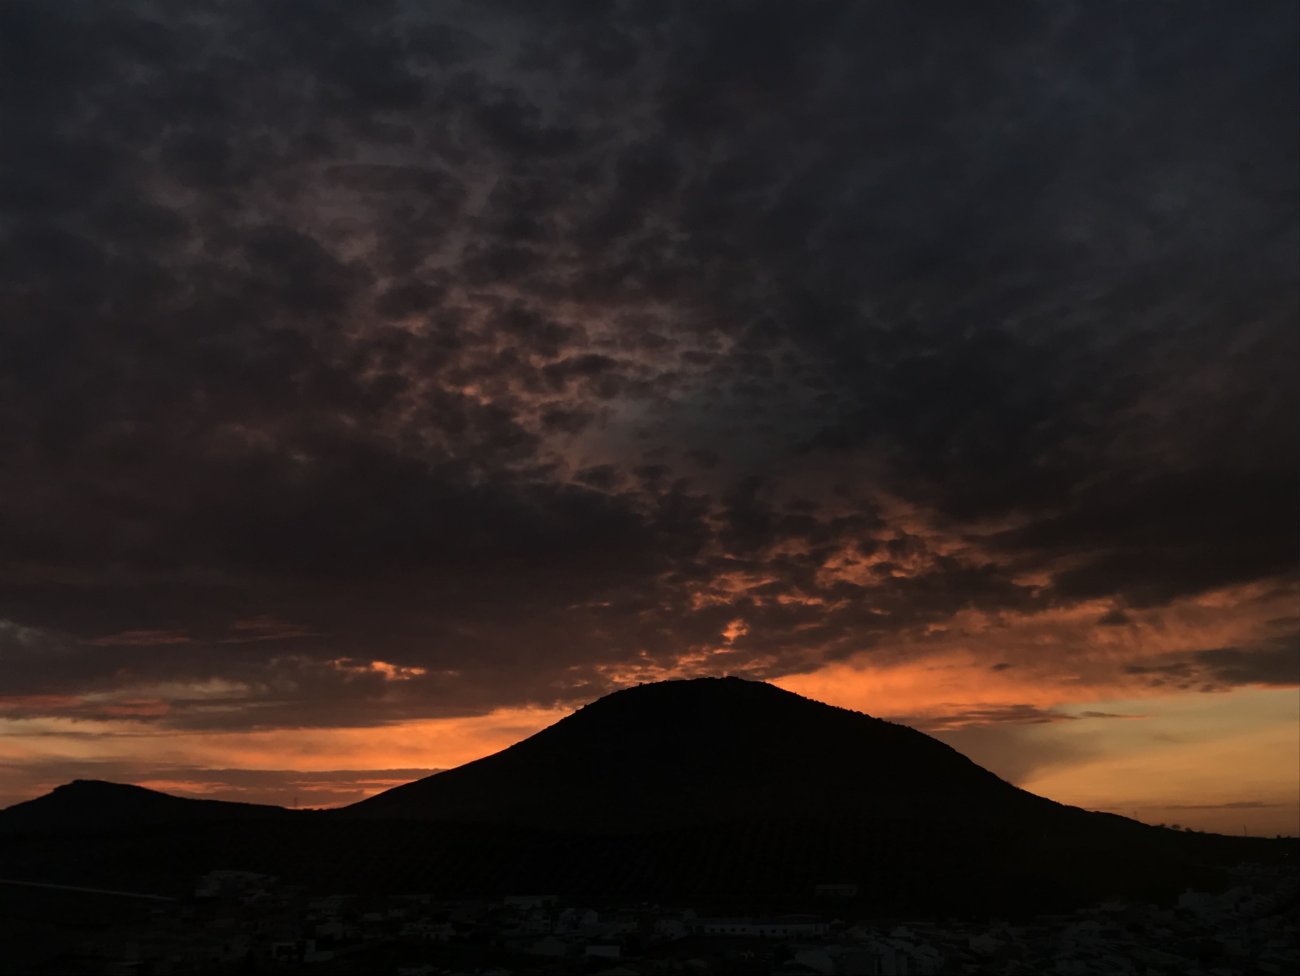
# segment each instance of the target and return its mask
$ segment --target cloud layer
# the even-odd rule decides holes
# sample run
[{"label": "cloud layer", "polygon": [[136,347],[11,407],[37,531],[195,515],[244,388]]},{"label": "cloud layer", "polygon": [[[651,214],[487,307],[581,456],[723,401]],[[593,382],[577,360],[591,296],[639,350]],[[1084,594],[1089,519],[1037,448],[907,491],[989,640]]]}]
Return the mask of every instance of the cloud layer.
[{"label": "cloud layer", "polygon": [[[1081,682],[1145,692],[1297,683],[1297,304],[1296,14],[1293,8],[1062,3],[978,11],[878,4],[278,3],[203,5],[29,2],[0,11],[0,85],[6,149],[0,162],[0,644],[5,716],[19,723],[49,716],[191,731],[363,726],[581,701],[630,680],[721,671],[771,677],[960,653],[971,667],[1032,675],[1046,689]],[[1065,698],[1047,693],[1025,703],[1017,722]],[[980,702],[956,701],[949,719],[974,718]]]}]

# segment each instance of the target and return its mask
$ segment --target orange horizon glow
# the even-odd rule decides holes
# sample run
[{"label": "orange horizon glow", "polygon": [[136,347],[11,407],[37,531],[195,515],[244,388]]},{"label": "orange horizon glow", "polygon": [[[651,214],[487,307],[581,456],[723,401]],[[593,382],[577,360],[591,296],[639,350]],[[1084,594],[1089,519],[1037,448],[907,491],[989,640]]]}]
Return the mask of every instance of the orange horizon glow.
[{"label": "orange horizon glow", "polygon": [[[1191,670],[1165,681],[1163,669],[1193,660],[1199,649],[1274,641],[1295,597],[1294,588],[1251,584],[1210,592],[1153,609],[1128,612],[1123,626],[1099,626],[1112,605],[1100,600],[1035,612],[960,611],[944,622],[898,633],[887,650],[857,652],[770,679],[779,687],[821,701],[907,724],[940,738],[1011,782],[1061,802],[1229,832],[1300,833],[1300,734],[1296,727],[1296,685],[1222,684]],[[405,782],[391,771],[448,769],[499,751],[567,716],[569,707],[504,707],[472,715],[406,719],[372,726],[193,730],[168,726],[189,708],[225,708],[250,690],[236,682],[211,679],[201,682],[128,685],[84,694],[0,697],[0,803],[27,799],[73,778],[130,777],[137,785],[189,795],[230,797],[234,788],[213,771],[284,771],[283,787],[241,787],[240,799],[305,795],[309,805],[342,805]],[[594,667],[607,686],[724,673],[733,660],[742,676],[761,676],[763,632],[742,614],[721,622],[714,644],[693,648],[669,664],[644,656],[632,663]],[[423,668],[360,655],[335,659],[322,666],[400,696],[430,673]],[[152,643],[162,635],[134,630],[114,637]],[[290,626],[259,619],[244,630]],[[724,579],[715,584],[725,589],[742,584]]]},{"label": "orange horizon glow", "polygon": [[[778,686],[816,700],[911,724],[943,739],[1017,785],[1060,802],[1117,812],[1149,822],[1173,822],[1224,832],[1297,834],[1300,773],[1288,777],[1278,770],[1300,770],[1300,742],[1294,726],[1294,688],[1242,688],[1215,693],[1176,693],[1097,686],[1065,688],[1045,687],[1013,668],[997,672],[957,656],[920,662],[866,667],[842,663],[774,680]],[[343,784],[287,783],[306,806],[338,806],[404,783],[383,770],[452,768],[504,749],[572,713],[570,708],[505,708],[474,716],[410,720],[376,727],[197,732],[152,729],[131,714],[93,720],[50,717],[0,720],[0,761],[12,771],[54,763],[141,763],[141,756],[176,772],[136,777],[136,785],[192,796],[227,796],[220,782],[187,776],[185,769],[274,770],[305,774],[352,770],[357,774]],[[995,734],[1015,747],[1057,750],[1061,758],[1020,777],[1005,777],[995,748],[984,757],[981,737],[961,738],[969,730]],[[61,784],[28,776],[22,786],[33,796]],[[7,803],[30,797],[14,793],[19,779],[11,773],[11,783],[0,782]],[[1021,718],[1013,710],[1028,707],[1037,710]]]}]

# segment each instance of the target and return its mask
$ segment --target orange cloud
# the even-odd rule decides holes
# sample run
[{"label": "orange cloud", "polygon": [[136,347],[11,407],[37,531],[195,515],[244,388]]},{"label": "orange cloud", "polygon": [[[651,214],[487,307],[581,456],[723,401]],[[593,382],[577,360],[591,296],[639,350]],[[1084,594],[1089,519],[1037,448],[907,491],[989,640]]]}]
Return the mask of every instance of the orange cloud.
[{"label": "orange cloud", "polygon": [[346,658],[330,661],[331,666],[337,670],[355,674],[379,674],[387,681],[402,681],[428,674],[427,669],[421,667],[396,665],[382,660],[374,660],[366,662]]}]

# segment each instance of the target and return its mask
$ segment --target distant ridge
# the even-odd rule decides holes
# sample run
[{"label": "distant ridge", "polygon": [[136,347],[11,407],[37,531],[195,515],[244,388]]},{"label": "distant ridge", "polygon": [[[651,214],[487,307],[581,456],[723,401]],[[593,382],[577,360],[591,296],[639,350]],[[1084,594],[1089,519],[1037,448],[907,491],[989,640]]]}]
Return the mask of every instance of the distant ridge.
[{"label": "distant ridge", "polygon": [[0,811],[0,833],[51,832],[75,832],[94,833],[124,829],[231,821],[262,820],[293,816],[292,812],[276,806],[183,798],[137,786],[94,780],[77,780],[56,788],[50,793]]}]

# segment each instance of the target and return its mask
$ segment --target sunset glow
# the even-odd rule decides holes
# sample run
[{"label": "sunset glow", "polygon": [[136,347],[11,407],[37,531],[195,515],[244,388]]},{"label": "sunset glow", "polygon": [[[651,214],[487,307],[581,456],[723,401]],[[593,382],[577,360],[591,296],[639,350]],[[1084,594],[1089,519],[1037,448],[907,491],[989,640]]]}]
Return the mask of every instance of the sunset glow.
[{"label": "sunset glow", "polygon": [[921,729],[1016,785],[1065,803],[1211,831],[1300,834],[1300,385],[1300,237],[1294,11],[1217,6],[1174,15],[1160,5],[1036,4],[974,15],[960,3],[933,23],[923,4],[761,4],[419,4],[398,0],[331,4],[20,3],[0,10],[0,72],[8,65],[0,207],[0,808],[77,779],[108,779],[183,795],[335,807],[503,749],[615,690],[661,679],[737,675]]}]

